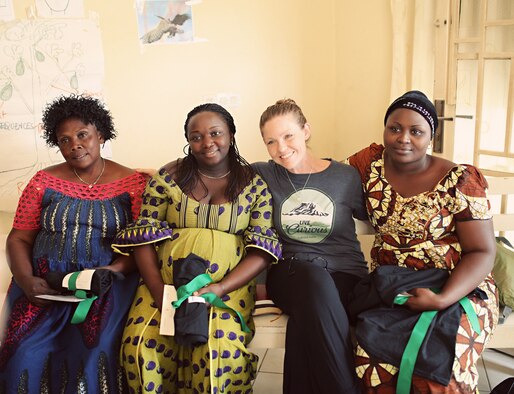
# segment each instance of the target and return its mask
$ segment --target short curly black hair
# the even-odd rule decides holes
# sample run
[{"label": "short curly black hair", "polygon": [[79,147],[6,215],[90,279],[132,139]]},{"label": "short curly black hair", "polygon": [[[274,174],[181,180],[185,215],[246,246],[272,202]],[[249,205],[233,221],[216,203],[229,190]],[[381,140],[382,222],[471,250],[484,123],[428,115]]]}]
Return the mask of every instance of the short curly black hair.
[{"label": "short curly black hair", "polygon": [[96,127],[105,141],[116,138],[117,133],[114,127],[113,119],[111,114],[98,99],[89,96],[73,94],[69,96],[60,96],[54,101],[47,105],[43,112],[42,120],[44,133],[43,134],[45,141],[48,146],[58,146],[57,135],[57,130],[61,123],[66,120],[72,118],[78,119],[87,125],[92,124]]}]

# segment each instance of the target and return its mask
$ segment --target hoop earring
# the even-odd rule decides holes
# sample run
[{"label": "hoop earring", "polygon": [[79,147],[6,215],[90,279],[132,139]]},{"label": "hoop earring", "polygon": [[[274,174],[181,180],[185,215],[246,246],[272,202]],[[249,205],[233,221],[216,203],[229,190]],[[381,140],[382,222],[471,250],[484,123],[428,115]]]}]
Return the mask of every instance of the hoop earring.
[{"label": "hoop earring", "polygon": [[[183,148],[183,151],[184,155],[188,155],[191,154],[191,150],[190,145],[188,142]],[[187,148],[187,152],[186,150]]]}]

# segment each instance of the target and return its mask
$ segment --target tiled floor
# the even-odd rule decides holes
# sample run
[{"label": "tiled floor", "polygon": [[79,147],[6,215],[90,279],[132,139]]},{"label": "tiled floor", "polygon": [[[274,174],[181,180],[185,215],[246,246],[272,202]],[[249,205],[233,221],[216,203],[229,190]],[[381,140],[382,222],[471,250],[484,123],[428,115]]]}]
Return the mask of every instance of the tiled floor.
[{"label": "tiled floor", "polygon": [[[479,386],[480,394],[488,394],[495,386],[508,377],[514,377],[514,349],[507,349],[508,354],[496,351],[491,349],[487,349],[482,356],[478,366],[479,370]],[[260,358],[258,375],[254,383],[254,394],[282,394],[282,380],[284,349],[252,349]]]},{"label": "tiled floor", "polygon": [[257,378],[255,381],[253,386],[254,390],[254,394],[282,394],[282,379],[283,367],[284,349],[276,348],[271,349],[252,349],[253,352],[259,355],[259,362]]}]

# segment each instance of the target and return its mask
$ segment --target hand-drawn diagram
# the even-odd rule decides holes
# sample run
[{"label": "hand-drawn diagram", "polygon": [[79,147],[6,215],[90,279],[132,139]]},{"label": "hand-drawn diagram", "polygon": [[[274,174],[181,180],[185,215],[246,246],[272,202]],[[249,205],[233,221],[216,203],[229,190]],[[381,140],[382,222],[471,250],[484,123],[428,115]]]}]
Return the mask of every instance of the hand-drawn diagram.
[{"label": "hand-drawn diagram", "polygon": [[14,15],[13,0],[0,0],[0,20],[7,21],[13,20],[14,19]]},{"label": "hand-drawn diagram", "polygon": [[0,25],[0,201],[0,210],[14,210],[21,191],[30,177],[38,170],[54,163],[62,161],[62,157],[56,148],[48,149],[41,137],[40,119],[43,107],[57,96],[73,93],[84,93],[101,97],[104,65],[100,33],[97,23],[91,20],[53,20],[43,20],[17,21]]},{"label": "hand-drawn diagram", "polygon": [[137,11],[138,27],[141,41],[143,44],[162,43],[167,44],[181,42],[189,42],[193,41],[192,14],[191,7],[188,1],[184,0],[141,0],[137,2]]},{"label": "hand-drawn diagram", "polygon": [[54,18],[77,17],[83,17],[84,13],[84,9],[83,0],[36,0],[35,3],[39,18]]}]

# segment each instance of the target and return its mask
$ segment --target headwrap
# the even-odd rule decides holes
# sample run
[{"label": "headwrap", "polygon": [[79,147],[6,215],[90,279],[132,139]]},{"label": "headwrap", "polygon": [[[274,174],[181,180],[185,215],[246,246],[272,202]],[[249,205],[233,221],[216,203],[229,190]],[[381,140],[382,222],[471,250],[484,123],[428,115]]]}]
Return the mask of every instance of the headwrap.
[{"label": "headwrap", "polygon": [[393,101],[387,110],[384,119],[384,125],[385,125],[390,114],[395,110],[399,108],[406,108],[414,111],[420,114],[427,122],[431,128],[431,138],[433,138],[436,128],[437,130],[438,124],[437,113],[435,107],[425,94],[416,90],[406,92],[406,93]]}]

